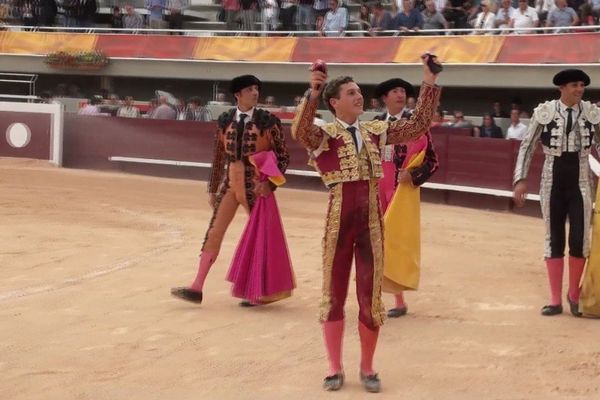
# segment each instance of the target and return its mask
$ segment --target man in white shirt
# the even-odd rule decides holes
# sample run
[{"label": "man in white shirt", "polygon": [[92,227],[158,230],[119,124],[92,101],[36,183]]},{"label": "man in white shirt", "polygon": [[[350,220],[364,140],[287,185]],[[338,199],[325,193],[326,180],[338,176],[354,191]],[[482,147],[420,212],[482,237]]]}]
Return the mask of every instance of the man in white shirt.
[{"label": "man in white shirt", "polygon": [[508,28],[510,23],[511,17],[512,19],[516,10],[511,7],[511,0],[502,0],[500,4],[501,4],[496,13],[495,24],[497,28]]},{"label": "man in white shirt", "polygon": [[520,121],[520,111],[517,109],[512,109],[510,117],[511,123],[507,130],[506,139],[523,140],[527,133],[528,127]]},{"label": "man in white shirt", "polygon": [[512,33],[519,34],[523,34],[527,33],[532,34],[536,32],[532,30],[516,30],[518,28],[533,28],[539,26],[539,18],[536,10],[532,7],[528,6],[527,0],[518,0],[519,6],[513,14],[513,16],[510,22],[510,27],[515,29]]},{"label": "man in white shirt", "polygon": [[329,4],[330,4],[330,11],[326,14],[322,32],[322,35],[327,36],[342,36],[346,28],[348,19],[347,14],[347,10],[343,7],[339,7],[339,0],[331,0]]}]

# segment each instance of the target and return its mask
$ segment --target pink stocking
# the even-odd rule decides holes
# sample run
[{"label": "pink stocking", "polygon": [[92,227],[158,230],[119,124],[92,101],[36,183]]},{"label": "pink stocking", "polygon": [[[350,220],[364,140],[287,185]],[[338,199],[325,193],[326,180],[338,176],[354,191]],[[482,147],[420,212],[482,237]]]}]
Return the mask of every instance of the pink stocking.
[{"label": "pink stocking", "polygon": [[360,367],[363,375],[371,375],[375,373],[373,369],[373,359],[377,343],[379,331],[379,327],[375,328],[374,330],[370,329],[361,322],[360,321],[358,327],[361,345],[361,362]]},{"label": "pink stocking", "polygon": [[342,361],[342,346],[344,330],[344,319],[336,321],[327,321],[322,323],[324,339],[329,361],[329,376],[343,372]]},{"label": "pink stocking", "polygon": [[548,278],[550,287],[550,305],[560,305],[561,303],[562,284],[563,280],[564,260],[561,256],[556,258],[546,258],[546,265],[548,274]]},{"label": "pink stocking", "polygon": [[197,275],[194,281],[190,287],[190,289],[200,292],[203,290],[203,286],[210,269],[216,258],[215,254],[207,251],[203,251],[200,256],[200,258]]},{"label": "pink stocking", "polygon": [[569,256],[569,297],[573,303],[579,303],[580,293],[580,285],[581,277],[583,273],[586,261],[586,259],[584,258]]}]

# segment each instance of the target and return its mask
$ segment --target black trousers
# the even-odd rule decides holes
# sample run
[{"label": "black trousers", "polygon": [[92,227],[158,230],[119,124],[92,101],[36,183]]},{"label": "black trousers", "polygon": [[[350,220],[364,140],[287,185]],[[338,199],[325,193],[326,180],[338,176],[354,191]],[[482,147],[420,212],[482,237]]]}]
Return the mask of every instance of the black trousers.
[{"label": "black trousers", "polygon": [[580,164],[578,152],[564,153],[559,157],[555,158],[553,168],[553,182],[550,197],[550,245],[552,258],[564,256],[566,240],[566,233],[565,224],[568,216],[569,224],[569,252],[571,256],[583,258],[584,224],[584,205],[579,182]]}]

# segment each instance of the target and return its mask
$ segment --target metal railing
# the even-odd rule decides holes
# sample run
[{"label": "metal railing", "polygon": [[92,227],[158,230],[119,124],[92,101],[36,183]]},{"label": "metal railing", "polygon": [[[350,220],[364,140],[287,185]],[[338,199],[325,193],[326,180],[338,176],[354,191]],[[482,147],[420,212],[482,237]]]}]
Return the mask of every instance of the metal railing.
[{"label": "metal railing", "polygon": [[[336,31],[321,32],[317,31],[310,31],[250,30],[184,29],[156,29],[144,28],[132,30],[133,29],[102,27],[73,27],[55,26],[49,27],[14,25],[0,25],[0,29],[11,31],[50,32],[66,32],[92,34],[170,34],[174,33],[193,36],[217,36],[222,35],[235,36],[319,36],[323,34],[328,37],[345,36],[379,37],[384,36],[401,37],[405,36],[482,35],[507,34],[573,34],[582,32],[587,33],[600,31],[600,25],[586,26],[552,27],[515,28],[508,28],[479,29],[473,28],[449,29],[428,29],[406,32],[394,30],[376,31],[354,30],[347,30],[340,33]],[[219,22],[210,22],[215,24]]]}]

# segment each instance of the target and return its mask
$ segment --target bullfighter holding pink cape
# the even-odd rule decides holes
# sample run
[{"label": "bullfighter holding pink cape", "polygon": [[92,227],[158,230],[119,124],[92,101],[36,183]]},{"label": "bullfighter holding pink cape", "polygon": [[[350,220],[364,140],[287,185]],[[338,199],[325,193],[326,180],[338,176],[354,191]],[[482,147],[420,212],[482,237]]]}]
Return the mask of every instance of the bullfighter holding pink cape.
[{"label": "bullfighter holding pink cape", "polygon": [[[274,193],[270,193],[267,197],[260,196],[257,200],[239,243],[226,279],[232,283],[232,296],[246,299],[255,304],[261,304],[273,302],[289,297],[295,287],[294,277],[282,223]],[[277,166],[277,159],[273,151],[263,151],[250,156],[250,161],[256,168],[260,176],[260,181],[269,181],[278,186],[285,184],[285,178]]]}]

